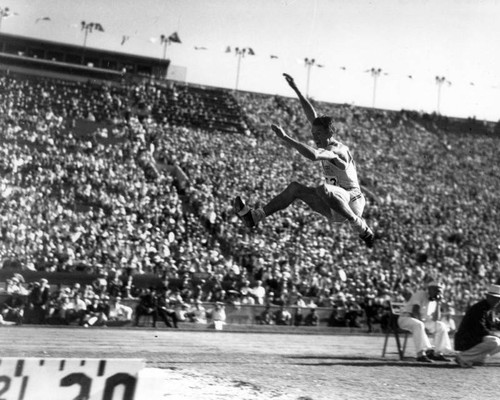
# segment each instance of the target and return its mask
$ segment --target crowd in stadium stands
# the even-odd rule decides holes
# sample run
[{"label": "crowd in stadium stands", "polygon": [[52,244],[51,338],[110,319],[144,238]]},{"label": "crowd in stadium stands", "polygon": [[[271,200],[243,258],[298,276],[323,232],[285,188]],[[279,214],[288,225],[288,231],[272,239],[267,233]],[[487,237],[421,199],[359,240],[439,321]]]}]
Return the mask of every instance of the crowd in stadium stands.
[{"label": "crowd in stadium stands", "polygon": [[[162,278],[162,288],[155,288],[155,302],[163,302],[151,315],[175,326],[180,316],[173,317],[171,302],[195,307],[197,302],[291,306],[301,305],[314,311],[315,306],[332,308],[330,325],[358,326],[361,314],[370,322],[380,322],[387,299],[403,300],[427,280],[440,279],[444,285],[445,308],[462,312],[482,295],[482,291],[498,279],[500,249],[496,240],[500,218],[496,204],[500,185],[496,162],[499,138],[485,125],[475,122],[482,132],[455,132],[440,128],[443,124],[422,123],[422,114],[363,109],[347,105],[314,104],[319,112],[339,118],[339,138],[351,148],[358,162],[358,173],[368,199],[365,216],[379,237],[374,249],[368,250],[343,226],[334,226],[298,203],[249,232],[231,211],[231,199],[238,193],[252,205],[264,203],[293,180],[316,185],[322,174],[291,150],[277,143],[268,125],[276,122],[303,139],[309,139],[309,126],[296,99],[202,88],[179,85],[165,87],[143,84],[112,86],[23,78],[2,74],[0,78],[0,262],[3,269],[55,272],[85,271],[99,277],[88,296],[84,289],[51,295],[43,318],[77,319],[82,324],[104,324],[117,300],[149,295],[134,287],[134,276],[150,273]],[[273,315],[271,320],[314,324],[314,315],[280,315]],[[81,120],[97,123],[91,132],[82,133]],[[40,283],[31,283],[28,297],[39,290]],[[339,279],[339,270],[347,272],[347,281]],[[30,317],[36,321],[41,317],[34,311]],[[132,320],[128,309],[122,313]]]}]

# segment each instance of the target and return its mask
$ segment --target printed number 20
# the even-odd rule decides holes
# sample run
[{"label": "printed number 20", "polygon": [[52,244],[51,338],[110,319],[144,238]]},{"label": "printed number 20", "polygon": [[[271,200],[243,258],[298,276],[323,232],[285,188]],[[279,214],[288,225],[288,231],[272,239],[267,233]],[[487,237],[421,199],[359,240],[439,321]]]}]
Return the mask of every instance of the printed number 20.
[{"label": "printed number 20", "polygon": [[[125,389],[122,400],[132,400],[135,390],[136,382],[136,378],[126,373],[117,373],[107,378],[106,381],[102,400],[113,400],[114,389],[121,384],[125,385]],[[83,373],[73,373],[61,379],[60,386],[64,387],[68,387],[76,384],[80,385],[80,393],[74,400],[87,400],[90,396],[90,392],[92,379]]]}]

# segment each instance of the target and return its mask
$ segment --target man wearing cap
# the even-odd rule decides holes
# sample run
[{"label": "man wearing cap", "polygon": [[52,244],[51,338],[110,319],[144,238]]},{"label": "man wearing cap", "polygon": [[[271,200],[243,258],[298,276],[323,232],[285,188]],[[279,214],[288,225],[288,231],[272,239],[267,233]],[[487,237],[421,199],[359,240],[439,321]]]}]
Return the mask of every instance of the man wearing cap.
[{"label": "man wearing cap", "polygon": [[455,350],[459,351],[456,357],[456,361],[461,367],[468,368],[474,365],[483,365],[487,357],[492,355],[500,351],[500,337],[492,332],[493,324],[493,315],[492,311],[500,304],[500,285],[490,285],[485,299],[482,300],[473,305],[466,313],[455,335]]},{"label": "man wearing cap", "polygon": [[[440,304],[442,287],[438,282],[434,281],[427,284],[427,290],[419,290],[415,292],[404,306],[398,319],[399,328],[411,331],[417,353],[417,362],[451,361],[442,354],[452,350],[447,327],[440,319]],[[427,331],[434,334],[435,349],[431,344],[428,336]]]}]

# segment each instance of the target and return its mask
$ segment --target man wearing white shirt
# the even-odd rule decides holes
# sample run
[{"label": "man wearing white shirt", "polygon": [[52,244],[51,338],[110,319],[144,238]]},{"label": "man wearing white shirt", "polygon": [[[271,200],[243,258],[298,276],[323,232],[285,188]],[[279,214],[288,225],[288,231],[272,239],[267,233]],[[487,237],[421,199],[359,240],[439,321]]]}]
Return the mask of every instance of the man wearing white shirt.
[{"label": "man wearing white shirt", "polygon": [[[440,319],[440,304],[442,287],[439,283],[432,281],[427,286],[427,290],[419,290],[415,292],[404,306],[398,319],[398,324],[400,328],[411,331],[417,353],[417,361],[422,362],[445,361],[451,361],[442,354],[452,351],[451,343],[448,334],[448,328]],[[435,335],[435,349],[431,344],[428,336],[426,330]]]},{"label": "man wearing white shirt", "polygon": [[79,292],[74,292],[74,294],[70,296],[68,301],[65,306],[65,319],[68,324],[74,321],[78,321],[79,324],[83,324],[83,321],[87,307],[87,303],[82,299]]},{"label": "man wearing white shirt", "polygon": [[257,281],[257,286],[254,288],[252,292],[254,296],[256,299],[256,303],[260,305],[264,304],[265,297],[266,295],[266,291],[264,287],[262,285],[262,281],[260,280]]},{"label": "man wearing white shirt", "polygon": [[132,321],[133,308],[132,308],[121,303],[121,299],[120,295],[110,299],[109,306],[108,321],[116,322],[125,323]]}]

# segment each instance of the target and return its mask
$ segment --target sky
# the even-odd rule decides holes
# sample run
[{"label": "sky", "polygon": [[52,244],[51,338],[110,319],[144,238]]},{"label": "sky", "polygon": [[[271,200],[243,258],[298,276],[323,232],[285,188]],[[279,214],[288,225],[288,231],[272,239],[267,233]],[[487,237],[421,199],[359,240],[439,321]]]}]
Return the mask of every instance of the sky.
[{"label": "sky", "polygon": [[[182,43],[170,43],[166,48],[166,56],[173,66],[186,68],[186,80],[191,83],[274,94],[294,96],[281,74],[287,72],[293,76],[302,92],[317,100],[396,110],[407,109],[497,121],[500,117],[500,0],[192,0],[1,0],[0,8],[9,8],[11,15],[1,20],[1,32],[83,45],[84,33],[81,29],[81,21],[100,23],[105,32],[94,31],[87,36],[87,46],[121,52],[163,58],[164,48],[159,37],[177,32]],[[255,55],[237,56],[235,47],[252,49]],[[315,60],[314,65],[306,66],[305,58]],[[380,70],[379,74],[372,74],[371,69]]]}]

